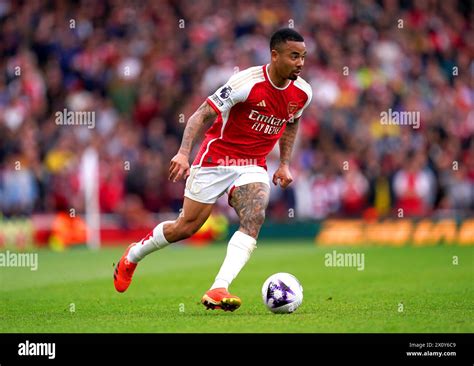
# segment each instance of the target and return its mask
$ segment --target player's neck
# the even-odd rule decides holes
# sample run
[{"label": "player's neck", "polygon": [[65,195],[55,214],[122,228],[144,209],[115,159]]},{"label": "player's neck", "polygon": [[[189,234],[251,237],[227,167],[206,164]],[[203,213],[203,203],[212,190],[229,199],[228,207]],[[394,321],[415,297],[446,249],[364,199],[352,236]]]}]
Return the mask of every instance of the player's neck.
[{"label": "player's neck", "polygon": [[290,81],[290,80],[280,77],[276,72],[276,71],[271,63],[268,68],[268,76],[273,84],[274,85],[279,88],[283,88],[287,86]]}]

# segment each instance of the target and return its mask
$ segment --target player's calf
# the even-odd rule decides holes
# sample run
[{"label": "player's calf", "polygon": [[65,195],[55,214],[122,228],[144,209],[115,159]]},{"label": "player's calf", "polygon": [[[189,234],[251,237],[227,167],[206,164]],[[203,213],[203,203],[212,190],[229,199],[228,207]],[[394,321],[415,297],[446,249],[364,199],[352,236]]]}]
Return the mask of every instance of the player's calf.
[{"label": "player's calf", "polygon": [[237,187],[233,190],[230,202],[239,217],[240,223],[239,231],[240,231],[256,239],[265,220],[265,212],[268,205],[270,189],[268,185],[264,183],[256,182]]}]

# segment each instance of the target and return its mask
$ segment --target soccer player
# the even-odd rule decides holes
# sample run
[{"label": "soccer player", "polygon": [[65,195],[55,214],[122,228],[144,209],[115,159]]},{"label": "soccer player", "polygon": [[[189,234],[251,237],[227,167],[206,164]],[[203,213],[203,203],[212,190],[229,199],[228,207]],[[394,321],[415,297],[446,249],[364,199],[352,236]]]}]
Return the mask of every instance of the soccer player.
[{"label": "soccer player", "polygon": [[[306,51],[303,37],[293,29],[281,29],[273,34],[270,41],[271,60],[270,64],[252,67],[234,74],[228,82],[207,98],[187,122],[179,151],[172,159],[169,170],[169,179],[174,182],[187,178],[182,212],[176,220],[161,222],[142,240],[129,246],[116,266],[114,274],[114,284],[117,291],[123,292],[129,287],[137,263],[150,253],[162,249],[170,244],[190,237],[204,224],[218,198],[227,192],[229,204],[235,209],[240,221],[240,226],[230,239],[224,261],[211,287],[200,300],[206,308],[233,311],[241,305],[240,298],[228,292],[229,286],[244,266],[255,248],[260,229],[264,221],[269,198],[270,184],[266,168],[266,158],[278,140],[280,149],[280,164],[271,181],[285,189],[293,180],[289,167],[291,153],[294,143],[300,117],[311,100],[312,92],[310,85],[299,76],[303,67]],[[206,133],[198,154],[190,167],[189,160],[195,137],[209,120],[215,120]]]}]

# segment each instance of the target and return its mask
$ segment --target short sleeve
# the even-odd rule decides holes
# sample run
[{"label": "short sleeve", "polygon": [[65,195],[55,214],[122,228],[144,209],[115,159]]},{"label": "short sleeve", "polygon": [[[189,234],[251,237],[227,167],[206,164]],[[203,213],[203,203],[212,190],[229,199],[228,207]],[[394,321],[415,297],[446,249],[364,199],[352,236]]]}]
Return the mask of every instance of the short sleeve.
[{"label": "short sleeve", "polygon": [[207,101],[216,112],[224,113],[229,111],[235,105],[245,100],[248,95],[248,91],[246,87],[246,84],[241,81],[246,79],[247,71],[243,71],[233,75],[226,84],[218,88],[216,92],[211,95],[207,98]]},{"label": "short sleeve", "polygon": [[306,93],[308,97],[307,101],[306,102],[302,108],[295,114],[294,118],[299,118],[301,117],[303,112],[307,107],[310,103],[312,99],[312,92],[311,88],[305,88],[304,90]]}]

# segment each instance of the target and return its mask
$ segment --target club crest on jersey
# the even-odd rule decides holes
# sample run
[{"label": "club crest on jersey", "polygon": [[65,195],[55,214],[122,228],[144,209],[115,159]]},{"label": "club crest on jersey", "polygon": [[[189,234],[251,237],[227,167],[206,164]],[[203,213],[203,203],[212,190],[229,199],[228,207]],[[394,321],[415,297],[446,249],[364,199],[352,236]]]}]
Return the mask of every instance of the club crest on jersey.
[{"label": "club crest on jersey", "polygon": [[289,117],[289,122],[293,122],[294,120],[294,115],[298,108],[298,106],[297,102],[291,101],[290,101],[287,106],[287,110]]},{"label": "club crest on jersey", "polygon": [[232,90],[233,89],[229,86],[226,86],[222,88],[219,95],[221,99],[225,100],[225,99],[229,98],[230,94]]}]

